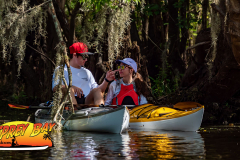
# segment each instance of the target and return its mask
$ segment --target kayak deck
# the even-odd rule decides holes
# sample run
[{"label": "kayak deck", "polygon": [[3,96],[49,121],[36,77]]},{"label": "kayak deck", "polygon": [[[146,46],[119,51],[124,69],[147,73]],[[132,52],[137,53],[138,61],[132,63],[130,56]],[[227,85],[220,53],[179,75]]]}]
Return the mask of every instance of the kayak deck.
[{"label": "kayak deck", "polygon": [[139,106],[130,111],[130,128],[153,129],[169,130],[190,131],[194,131],[198,130],[201,124],[204,111],[204,106],[199,104],[198,106],[194,106],[194,108],[190,108],[190,107],[186,108],[185,110],[177,108],[172,108],[160,106],[152,105]]},{"label": "kayak deck", "polygon": [[[68,111],[65,111],[63,115],[62,124],[66,123],[65,122],[65,119],[69,118],[65,125],[64,126],[65,129],[70,130],[84,131],[103,132],[116,133],[120,133],[125,129],[128,127],[129,121],[129,113],[127,107],[120,107],[115,109],[106,107],[101,108],[97,107],[92,107],[94,108],[88,108],[76,111],[75,114],[70,115]],[[51,114],[46,112],[48,111],[43,111],[35,114],[35,122],[39,123],[43,123],[49,120],[51,120]]]},{"label": "kayak deck", "polygon": [[155,105],[148,105],[150,106],[145,106],[138,108],[134,108],[134,110],[131,110],[130,113],[130,122],[139,122],[137,121],[145,122],[154,121],[165,120],[170,119],[177,118],[189,115],[199,111],[200,110],[204,108],[204,106],[196,108],[192,108],[191,110],[181,110],[172,108],[164,107],[159,107]]}]

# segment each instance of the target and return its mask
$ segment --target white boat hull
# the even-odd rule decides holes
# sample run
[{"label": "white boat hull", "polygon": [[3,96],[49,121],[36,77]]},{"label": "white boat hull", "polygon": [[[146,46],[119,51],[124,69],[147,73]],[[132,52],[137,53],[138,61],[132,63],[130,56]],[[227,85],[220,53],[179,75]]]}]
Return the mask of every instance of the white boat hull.
[{"label": "white boat hull", "polygon": [[200,128],[203,116],[204,110],[204,108],[203,108],[199,110],[198,111],[188,115],[180,117],[169,119],[156,121],[142,122],[130,122],[129,128],[143,129],[153,129],[168,130],[187,131],[196,131]]},{"label": "white boat hull", "polygon": [[[120,133],[128,127],[130,118],[129,113],[127,107],[118,107],[120,108],[113,109],[103,113],[85,116],[80,116],[82,115],[75,114],[68,120],[64,126],[65,129],[70,130],[81,131],[100,132],[116,133]],[[35,122],[38,123],[43,123],[49,120],[50,119],[46,119],[39,117],[35,117]],[[61,120],[62,124],[64,124],[66,120]]]},{"label": "white boat hull", "polygon": [[48,146],[34,146],[30,147],[0,147],[0,150],[44,150],[48,148]]}]

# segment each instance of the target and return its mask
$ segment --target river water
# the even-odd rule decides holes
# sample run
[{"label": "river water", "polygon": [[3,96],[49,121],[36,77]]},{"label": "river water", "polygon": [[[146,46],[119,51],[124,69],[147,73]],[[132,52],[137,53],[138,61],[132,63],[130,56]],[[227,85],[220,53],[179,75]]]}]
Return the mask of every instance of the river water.
[{"label": "river water", "polygon": [[23,159],[27,160],[36,159],[80,159],[84,160],[97,159],[135,159],[188,159],[240,159],[240,126],[234,126],[224,125],[222,126],[210,126],[201,128],[198,132],[185,132],[169,131],[153,130],[149,131],[139,130],[132,130],[128,129],[128,131],[121,134],[93,133],[87,132],[65,131],[51,135],[55,146],[45,150],[39,151],[0,151],[0,159]]}]

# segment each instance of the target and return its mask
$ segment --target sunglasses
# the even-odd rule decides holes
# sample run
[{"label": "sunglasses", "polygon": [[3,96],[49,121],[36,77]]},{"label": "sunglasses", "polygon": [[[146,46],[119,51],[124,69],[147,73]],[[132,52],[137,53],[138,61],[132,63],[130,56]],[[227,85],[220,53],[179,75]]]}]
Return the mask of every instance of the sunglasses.
[{"label": "sunglasses", "polygon": [[130,66],[120,65],[119,64],[118,69],[124,70],[126,68]]},{"label": "sunglasses", "polygon": [[83,60],[87,59],[89,56],[86,54],[80,54],[80,56],[81,56]]}]

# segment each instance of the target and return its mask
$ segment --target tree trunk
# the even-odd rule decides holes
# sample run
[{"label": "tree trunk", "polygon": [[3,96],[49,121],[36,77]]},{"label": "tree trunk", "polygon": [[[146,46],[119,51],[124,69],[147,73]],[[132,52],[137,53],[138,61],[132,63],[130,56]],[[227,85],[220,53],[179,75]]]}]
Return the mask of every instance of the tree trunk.
[{"label": "tree trunk", "polygon": [[230,0],[229,7],[229,27],[228,27],[230,35],[231,35],[232,48],[233,52],[235,58],[239,65],[240,63],[240,2],[237,0]]},{"label": "tree trunk", "polygon": [[[164,41],[165,43],[165,38],[163,42],[161,37],[165,35],[161,35],[161,28],[158,26],[161,26],[162,20],[163,22],[160,12],[159,14],[155,14],[156,10],[153,10],[151,11],[153,15],[150,15],[149,18],[149,22],[147,34],[147,44],[146,42],[147,48],[146,57],[150,63],[148,63],[148,69],[150,78],[151,77],[156,78],[156,76],[159,72],[160,71],[155,68],[158,67],[158,68],[161,66],[162,62],[161,56],[162,52],[161,45],[163,46]],[[155,0],[150,0],[149,3],[149,5],[158,5],[158,2]],[[147,23],[146,26],[147,28]]]},{"label": "tree trunk", "polygon": [[58,1],[54,0],[53,1],[53,2],[57,18],[60,24],[61,29],[62,29],[64,34],[62,35],[66,37],[64,38],[63,39],[67,45],[68,47],[72,44],[69,43],[70,31],[69,27],[70,27],[68,20],[66,17],[64,10],[61,10],[60,5],[61,7],[61,2],[59,5]]},{"label": "tree trunk", "polygon": [[[198,96],[197,100],[205,104],[216,102],[217,103],[221,103],[225,102],[231,98],[236,92],[240,90],[240,81],[239,83],[240,75],[240,68],[238,64],[240,61],[239,57],[240,53],[239,43],[240,41],[239,37],[240,21],[239,14],[240,16],[240,3],[236,0],[231,0],[229,6],[225,6],[223,2],[218,6],[211,5],[217,8],[217,10],[220,14],[224,16],[225,8],[229,8],[229,12],[228,27],[232,42],[233,43],[228,43],[228,36],[226,33],[224,36],[223,28],[218,38],[216,59],[214,60],[212,70],[211,68],[212,79],[209,80],[209,67],[205,63],[205,59],[207,54],[211,54],[210,43],[205,45],[196,47],[196,53],[191,64],[187,70],[182,80],[181,86],[189,89],[187,90],[195,90],[197,89],[199,97]],[[211,40],[210,35],[211,35],[209,29],[200,31],[195,43],[204,42]],[[224,23],[222,21],[222,29]]]},{"label": "tree trunk", "polygon": [[[183,54],[186,48],[187,41],[189,37],[188,30],[187,26],[189,26],[189,20],[187,14],[189,11],[189,0],[185,0],[182,7],[181,6],[180,12],[182,20],[186,23],[183,24],[184,27],[181,28],[181,40],[179,50],[181,55]],[[184,57],[185,57],[185,55],[181,56]]]},{"label": "tree trunk", "polygon": [[136,19],[134,11],[131,16],[132,21],[131,24],[131,31],[130,29],[131,35],[131,41],[137,41],[137,44],[141,46],[142,46],[141,43],[141,41],[139,37],[138,30],[136,25],[136,21],[135,23]]},{"label": "tree trunk", "polygon": [[73,11],[72,12],[70,22],[70,33],[68,38],[68,42],[69,46],[73,44],[73,42],[75,35],[75,20],[76,16],[79,11],[79,9],[81,6],[80,2],[78,2],[75,7]]},{"label": "tree trunk", "polygon": [[59,7],[62,11],[64,11],[65,5],[66,0],[57,0]]},{"label": "tree trunk", "polygon": [[206,29],[207,27],[207,12],[209,4],[209,0],[203,0],[202,5],[202,29]]},{"label": "tree trunk", "polygon": [[179,38],[178,15],[178,8],[176,8],[175,9],[174,4],[178,2],[178,0],[169,0],[168,3],[169,24],[169,30],[168,32],[170,44],[169,51],[169,62],[172,67],[173,70],[175,74],[180,73],[184,73],[185,69],[184,64],[180,56],[179,49],[178,51],[179,43]]},{"label": "tree trunk", "polygon": [[142,42],[143,40],[143,44],[145,47],[148,43],[148,38],[149,24],[149,17],[145,15],[143,15],[143,20],[144,18],[143,23],[143,30],[142,31],[143,39]]}]

